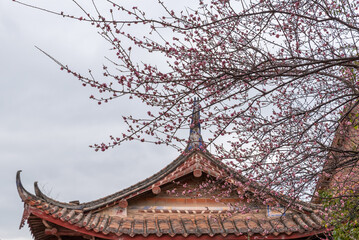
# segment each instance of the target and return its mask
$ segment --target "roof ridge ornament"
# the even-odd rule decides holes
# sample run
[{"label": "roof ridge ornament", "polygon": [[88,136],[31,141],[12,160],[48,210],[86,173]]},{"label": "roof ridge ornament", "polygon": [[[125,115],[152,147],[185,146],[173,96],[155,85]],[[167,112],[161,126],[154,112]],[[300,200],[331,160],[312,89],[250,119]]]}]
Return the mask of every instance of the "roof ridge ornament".
[{"label": "roof ridge ornament", "polygon": [[205,147],[202,136],[201,137],[200,117],[200,110],[199,100],[198,98],[194,98],[193,103],[193,110],[191,118],[190,131],[188,142],[188,144],[185,150],[185,152],[193,150],[203,150],[206,148]]}]

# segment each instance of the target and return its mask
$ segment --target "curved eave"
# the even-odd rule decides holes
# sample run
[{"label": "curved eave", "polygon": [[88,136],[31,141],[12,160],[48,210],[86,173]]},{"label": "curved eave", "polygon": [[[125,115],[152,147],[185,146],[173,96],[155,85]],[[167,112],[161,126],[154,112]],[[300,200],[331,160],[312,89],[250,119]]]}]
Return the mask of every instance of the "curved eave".
[{"label": "curved eave", "polygon": [[78,210],[89,211],[97,209],[108,205],[118,201],[127,197],[137,192],[145,189],[151,186],[155,183],[160,179],[164,177],[179,166],[181,164],[196,151],[190,153],[182,154],[172,162],[160,171],[156,173],[150,177],[140,182],[120,191],[102,198],[92,201],[83,203],[76,205],[70,203],[62,202],[56,200],[49,197],[40,190],[38,186],[37,182],[34,183],[35,195],[28,192],[23,186],[21,182],[20,174],[21,170],[17,172],[16,181],[19,194],[22,200],[25,201],[31,199],[41,199],[53,205],[69,209]]},{"label": "curved eave", "polygon": [[38,181],[34,182],[34,190],[37,197],[46,201],[47,202],[60,207],[76,210],[83,210],[83,206],[81,205],[76,205],[64,202],[61,202],[53,199],[44,194],[39,188],[38,185]]},{"label": "curved eave", "polygon": [[19,195],[23,202],[26,202],[32,199],[36,199],[38,198],[34,195],[30,193],[24,188],[22,184],[20,175],[22,171],[23,170],[18,170],[16,176],[16,184]]}]

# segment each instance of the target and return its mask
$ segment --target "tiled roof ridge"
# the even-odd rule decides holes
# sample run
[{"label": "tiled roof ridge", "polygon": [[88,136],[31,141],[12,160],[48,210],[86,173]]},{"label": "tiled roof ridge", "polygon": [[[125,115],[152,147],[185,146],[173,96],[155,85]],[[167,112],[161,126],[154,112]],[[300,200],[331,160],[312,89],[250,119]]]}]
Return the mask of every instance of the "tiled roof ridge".
[{"label": "tiled roof ridge", "polygon": [[299,212],[303,210],[308,212],[319,211],[323,210],[323,206],[321,204],[317,204],[310,202],[305,202],[298,199],[294,199],[287,196],[274,191],[263,185],[257,182],[249,181],[249,179],[241,174],[240,174],[226,164],[219,160],[208,151],[200,151],[201,155],[202,154],[209,160],[227,173],[228,178],[233,178],[233,180],[238,181],[242,183],[249,183],[249,187],[252,189],[259,190],[263,192],[265,196],[268,196],[273,198],[282,204],[286,206],[292,206],[297,208],[295,209],[290,209]]},{"label": "tiled roof ridge", "polygon": [[96,200],[78,204],[79,205],[74,205],[70,203],[62,202],[53,199],[49,197],[40,190],[36,181],[34,184],[35,192],[36,196],[28,192],[22,185],[20,176],[21,170],[18,171],[16,177],[16,182],[18,191],[21,198],[24,201],[30,196],[35,199],[42,199],[52,204],[71,209],[82,209],[87,211],[92,210],[98,208],[115,201],[120,200],[124,198],[132,193],[148,187],[150,186],[162,178],[175,169],[184,162],[192,155],[198,151],[194,151],[190,153],[182,154],[164,168],[158,172],[147,178],[129,187],[115,193]]},{"label": "tiled roof ridge", "polygon": [[227,172],[229,176],[235,178],[233,179],[242,183],[246,183],[249,182],[249,184],[250,188],[255,189],[259,189],[265,193],[265,195],[267,195],[277,200],[282,203],[287,205],[288,204],[294,206],[295,206],[309,212],[312,212],[316,210],[322,210],[323,208],[324,207],[320,204],[316,204],[311,202],[305,202],[298,199],[293,199],[277,192],[274,195],[273,190],[272,190],[267,187],[260,184],[256,182],[250,181],[249,180],[249,179],[242,175],[238,173],[232,168],[229,167],[224,163],[216,159],[212,154],[207,151],[203,152],[202,152],[206,157],[223,169]]},{"label": "tiled roof ridge", "polygon": [[[16,179],[17,187],[20,196],[25,203],[27,197],[35,199],[42,199],[51,204],[70,209],[88,211],[97,209],[125,198],[132,194],[147,188],[154,184],[168,175],[193,155],[197,153],[202,154],[211,162],[227,172],[228,176],[233,177],[235,181],[246,183],[250,180],[240,174],[239,174],[222,162],[216,159],[212,154],[207,151],[194,150],[190,152],[185,152],[160,171],[147,178],[146,179],[131,186],[115,193],[96,200],[75,205],[70,203],[62,202],[53,199],[45,195],[39,188],[37,182],[34,183],[34,187],[36,196],[30,193],[23,188],[20,177],[20,171],[18,171]],[[259,189],[269,196],[286,205],[290,205],[308,212],[311,212],[322,209],[322,205],[292,199],[284,195],[273,194],[273,192],[265,187],[257,183],[251,182],[248,184],[253,189]]]}]

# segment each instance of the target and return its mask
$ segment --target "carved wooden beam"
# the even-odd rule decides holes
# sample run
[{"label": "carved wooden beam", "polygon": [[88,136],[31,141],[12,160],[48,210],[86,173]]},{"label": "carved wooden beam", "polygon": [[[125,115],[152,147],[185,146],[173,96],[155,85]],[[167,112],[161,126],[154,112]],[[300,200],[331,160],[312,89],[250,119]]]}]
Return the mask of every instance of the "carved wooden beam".
[{"label": "carved wooden beam", "polygon": [[85,236],[84,234],[74,231],[65,229],[61,229],[61,230],[54,228],[50,229],[45,229],[45,235],[49,235],[62,236]]},{"label": "carved wooden beam", "polygon": [[46,228],[45,231],[45,235],[57,235],[58,231],[56,228]]}]

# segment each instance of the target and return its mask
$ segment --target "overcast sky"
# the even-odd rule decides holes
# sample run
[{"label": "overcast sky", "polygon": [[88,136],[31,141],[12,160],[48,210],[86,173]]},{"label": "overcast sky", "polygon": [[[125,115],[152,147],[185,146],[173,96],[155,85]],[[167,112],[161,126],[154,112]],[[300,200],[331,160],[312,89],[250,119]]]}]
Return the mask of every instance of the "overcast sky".
[{"label": "overcast sky", "polygon": [[[0,78],[1,82],[0,97],[0,239],[32,239],[27,226],[20,230],[18,228],[22,214],[23,206],[16,190],[15,175],[17,170],[22,170],[22,180],[26,189],[33,193],[33,182],[37,181],[45,193],[58,200],[63,201],[79,200],[83,202],[97,199],[120,190],[148,177],[161,169],[178,156],[179,152],[167,147],[161,147],[137,142],[127,143],[120,147],[106,152],[94,152],[88,145],[108,140],[109,134],[118,135],[124,128],[121,116],[138,111],[147,111],[122,100],[99,106],[93,101],[89,100],[90,89],[82,87],[78,81],[60,70],[58,66],[33,46],[38,46],[63,62],[81,71],[102,66],[108,47],[101,37],[88,25],[75,21],[68,20],[19,5],[9,0],[1,0],[0,5]],[[35,4],[57,8],[54,1],[36,0]]]}]

